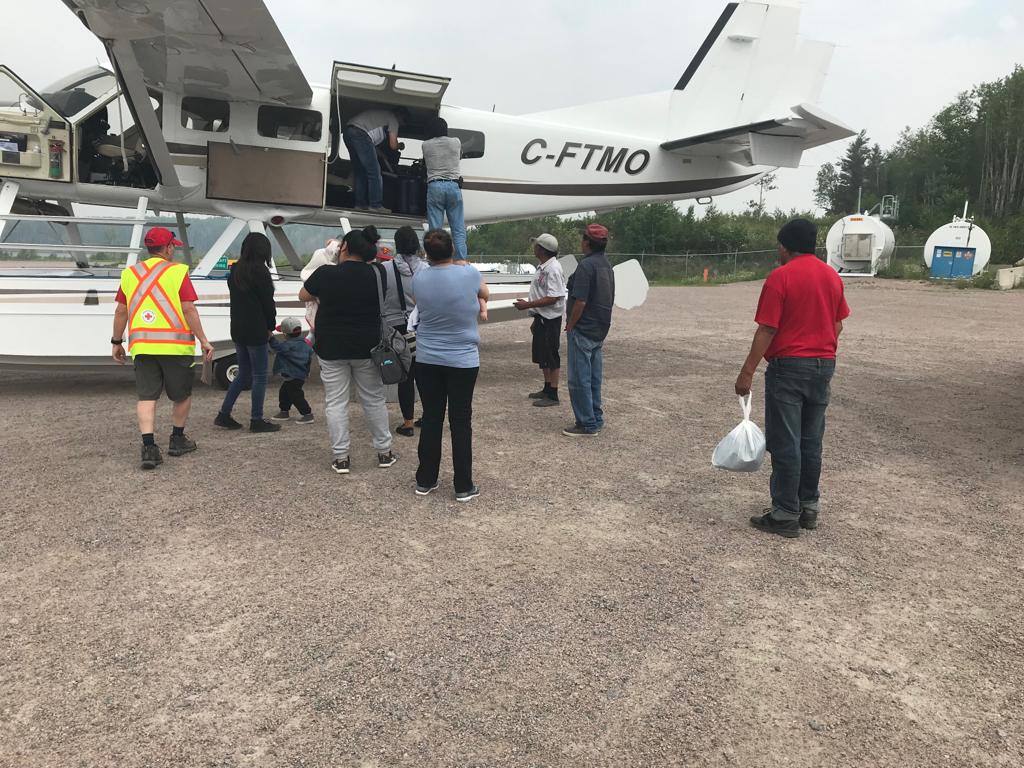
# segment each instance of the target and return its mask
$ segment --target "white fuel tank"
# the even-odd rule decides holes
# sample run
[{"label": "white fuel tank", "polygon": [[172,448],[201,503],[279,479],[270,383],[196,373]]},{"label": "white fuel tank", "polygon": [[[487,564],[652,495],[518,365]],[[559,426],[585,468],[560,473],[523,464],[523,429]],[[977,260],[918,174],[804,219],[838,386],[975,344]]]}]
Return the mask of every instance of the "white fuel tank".
[{"label": "white fuel tank", "polygon": [[937,229],[928,239],[924,248],[923,259],[932,277],[949,279],[966,278],[980,274],[990,261],[992,248],[990,239],[986,232],[969,219],[954,218],[952,222]]},{"label": "white fuel tank", "polygon": [[895,248],[895,237],[893,231],[880,218],[864,214],[848,216],[836,222],[830,229],[826,238],[827,259],[830,266],[843,275],[862,275],[873,276],[881,269],[887,267]]}]

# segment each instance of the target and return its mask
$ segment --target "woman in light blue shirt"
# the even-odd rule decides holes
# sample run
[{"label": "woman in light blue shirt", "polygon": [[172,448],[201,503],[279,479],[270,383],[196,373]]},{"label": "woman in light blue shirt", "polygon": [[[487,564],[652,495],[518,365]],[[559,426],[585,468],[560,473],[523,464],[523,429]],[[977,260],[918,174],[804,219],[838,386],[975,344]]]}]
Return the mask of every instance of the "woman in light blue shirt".
[{"label": "woman in light blue shirt", "polygon": [[421,270],[413,277],[413,287],[419,319],[417,329],[417,365],[416,382],[422,402],[423,412],[418,452],[419,464],[416,475],[416,495],[425,496],[438,487],[444,414],[447,408],[451,433],[456,501],[469,501],[481,493],[472,478],[472,399],[479,368],[478,298],[487,299],[489,292],[475,266],[453,264],[453,246],[451,236],[443,230],[435,229],[425,235],[424,246],[431,268]]}]

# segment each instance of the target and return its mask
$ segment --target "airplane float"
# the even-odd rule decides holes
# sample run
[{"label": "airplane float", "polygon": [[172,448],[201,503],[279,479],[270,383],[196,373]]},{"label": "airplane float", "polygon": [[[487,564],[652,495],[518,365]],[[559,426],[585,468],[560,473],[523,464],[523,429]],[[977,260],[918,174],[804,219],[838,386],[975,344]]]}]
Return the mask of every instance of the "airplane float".
[{"label": "airplane float", "polygon": [[[6,269],[0,275],[0,314],[6,322],[28,314],[32,335],[6,334],[0,342],[0,364],[89,364],[108,359],[109,317],[121,267],[135,264],[149,212],[176,215],[208,335],[216,343],[221,370],[231,364],[226,287],[218,263],[242,231],[261,231],[273,236],[295,271],[304,265],[282,227],[289,223],[340,227],[423,225],[425,188],[418,147],[430,118],[441,115],[462,144],[463,191],[467,224],[630,206],[643,202],[706,198],[743,188],[776,169],[797,167],[805,150],[854,135],[852,130],[817,107],[833,45],[799,38],[799,8],[790,0],[729,3],[672,90],[517,117],[442,104],[449,78],[335,61],[328,86],[310,86],[262,0],[62,0],[106,48],[112,68],[92,67],[36,92],[5,65],[0,70],[0,241],[7,225],[27,220],[63,225],[68,242],[46,250],[72,253],[77,270]],[[339,133],[353,116],[369,108],[400,108],[409,114],[398,132],[405,145],[401,155],[383,159],[387,216],[353,210],[351,163]],[[225,230],[196,264],[187,243],[186,213],[225,217]],[[121,248],[83,245],[78,225],[94,223],[132,226],[131,245]],[[510,304],[525,286],[493,285],[491,315],[499,319],[516,315]],[[129,209],[123,218],[76,216],[73,203]],[[121,253],[125,262],[115,269],[90,265],[88,255],[99,251]],[[278,298],[283,311],[297,301],[298,283],[279,277]],[[0,243],[6,253],[45,248],[9,240]]]}]

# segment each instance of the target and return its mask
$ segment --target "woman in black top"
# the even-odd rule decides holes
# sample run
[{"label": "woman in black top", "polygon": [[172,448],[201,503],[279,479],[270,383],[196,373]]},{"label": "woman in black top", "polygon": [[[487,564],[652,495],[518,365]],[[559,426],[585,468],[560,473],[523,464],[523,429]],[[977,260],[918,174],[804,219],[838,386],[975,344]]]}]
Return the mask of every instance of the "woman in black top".
[{"label": "woman in black top", "polygon": [[276,432],[282,427],[263,418],[263,407],[267,381],[268,361],[268,340],[276,325],[276,308],[273,297],[274,289],[269,267],[271,260],[271,243],[265,235],[251,232],[243,241],[239,260],[231,267],[227,282],[230,294],[231,337],[235,345],[238,364],[238,374],[230,386],[214,423],[218,426],[229,429],[240,429],[243,425],[232,418],[231,411],[241,391],[251,386],[251,432]]}]

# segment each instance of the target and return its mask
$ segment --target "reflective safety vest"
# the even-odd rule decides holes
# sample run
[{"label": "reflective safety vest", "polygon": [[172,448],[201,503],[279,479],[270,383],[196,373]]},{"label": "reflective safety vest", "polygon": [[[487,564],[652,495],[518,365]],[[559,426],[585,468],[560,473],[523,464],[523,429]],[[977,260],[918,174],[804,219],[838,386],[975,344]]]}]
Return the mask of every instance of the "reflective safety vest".
[{"label": "reflective safety vest", "polygon": [[129,316],[128,331],[128,352],[133,356],[142,354],[153,355],[195,355],[195,337],[189,328],[183,315],[179,293],[181,286],[188,274],[188,267],[184,264],[170,262],[158,257],[153,257],[122,271],[121,288],[126,298]]}]

